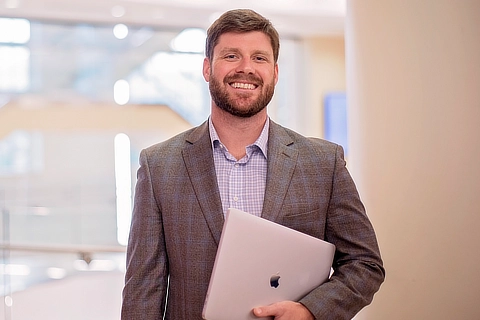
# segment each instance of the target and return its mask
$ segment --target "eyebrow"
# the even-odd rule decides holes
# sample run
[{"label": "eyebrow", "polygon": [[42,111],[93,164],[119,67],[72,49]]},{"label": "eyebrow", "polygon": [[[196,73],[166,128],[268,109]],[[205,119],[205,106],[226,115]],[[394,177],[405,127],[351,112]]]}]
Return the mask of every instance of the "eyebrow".
[{"label": "eyebrow", "polygon": [[[219,53],[219,55],[222,55],[231,52],[238,53],[241,51],[237,48],[233,47],[225,47],[227,48],[223,48]],[[273,58],[273,52],[272,54],[267,51],[261,50],[256,50],[252,53],[255,54],[259,54],[267,56],[272,56]]]},{"label": "eyebrow", "polygon": [[228,48],[224,48],[218,53],[221,55],[225,54],[229,52],[237,52],[241,51],[237,48],[233,48],[227,47]]}]

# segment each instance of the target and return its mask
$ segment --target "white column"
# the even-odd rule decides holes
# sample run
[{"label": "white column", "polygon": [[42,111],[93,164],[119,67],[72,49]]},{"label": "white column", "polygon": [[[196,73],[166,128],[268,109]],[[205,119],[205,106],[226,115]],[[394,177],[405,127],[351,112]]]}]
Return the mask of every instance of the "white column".
[{"label": "white column", "polygon": [[349,165],[376,230],[385,264],[387,279],[371,305],[360,313],[357,319],[480,319],[480,37],[480,0],[406,0],[402,1],[380,0],[347,0],[346,59],[350,151]]}]

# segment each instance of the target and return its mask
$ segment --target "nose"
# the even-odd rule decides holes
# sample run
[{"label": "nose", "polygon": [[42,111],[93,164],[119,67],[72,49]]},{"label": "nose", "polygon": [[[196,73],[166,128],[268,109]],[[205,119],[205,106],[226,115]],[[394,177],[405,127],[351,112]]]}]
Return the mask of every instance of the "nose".
[{"label": "nose", "polygon": [[255,73],[255,69],[253,63],[254,62],[250,59],[241,59],[238,64],[236,68],[236,72],[239,73],[253,74]]}]

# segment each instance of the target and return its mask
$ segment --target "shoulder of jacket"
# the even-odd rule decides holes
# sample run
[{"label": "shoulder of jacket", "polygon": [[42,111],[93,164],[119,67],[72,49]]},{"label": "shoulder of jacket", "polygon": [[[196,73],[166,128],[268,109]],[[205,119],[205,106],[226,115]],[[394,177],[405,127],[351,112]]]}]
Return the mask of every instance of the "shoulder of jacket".
[{"label": "shoulder of jacket", "polygon": [[316,148],[327,149],[332,149],[334,150],[338,148],[338,144],[326,140],[321,138],[315,137],[308,137],[301,134],[291,129],[284,127],[280,125],[276,124],[279,128],[284,130],[288,136],[292,139],[293,143],[299,146],[303,146]]}]

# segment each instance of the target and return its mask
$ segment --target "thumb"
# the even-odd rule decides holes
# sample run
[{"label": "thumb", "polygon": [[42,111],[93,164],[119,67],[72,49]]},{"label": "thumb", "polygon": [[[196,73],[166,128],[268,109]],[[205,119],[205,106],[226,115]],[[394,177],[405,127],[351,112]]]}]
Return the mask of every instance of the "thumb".
[{"label": "thumb", "polygon": [[261,307],[255,307],[253,310],[254,315],[258,317],[274,316],[275,314],[272,309],[268,306],[263,306]]},{"label": "thumb", "polygon": [[253,312],[255,316],[260,317],[261,317],[263,313],[263,309],[261,307],[257,307],[253,309]]}]

